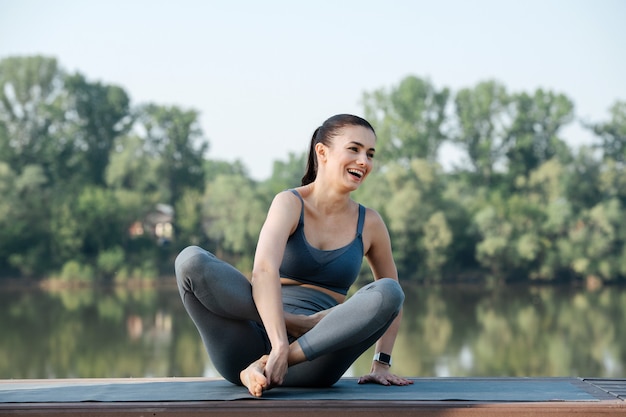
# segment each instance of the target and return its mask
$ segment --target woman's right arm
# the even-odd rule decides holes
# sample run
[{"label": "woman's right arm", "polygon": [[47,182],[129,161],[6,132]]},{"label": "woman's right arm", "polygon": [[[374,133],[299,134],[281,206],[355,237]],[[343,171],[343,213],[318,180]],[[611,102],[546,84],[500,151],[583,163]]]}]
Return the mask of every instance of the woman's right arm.
[{"label": "woman's right arm", "polygon": [[265,370],[265,374],[269,381],[270,385],[281,385],[287,371],[289,346],[284,318],[279,270],[287,240],[297,225],[300,213],[300,201],[290,192],[282,192],[275,197],[271,205],[260,233],[255,255],[251,281],[253,297],[271,343],[271,350]]}]

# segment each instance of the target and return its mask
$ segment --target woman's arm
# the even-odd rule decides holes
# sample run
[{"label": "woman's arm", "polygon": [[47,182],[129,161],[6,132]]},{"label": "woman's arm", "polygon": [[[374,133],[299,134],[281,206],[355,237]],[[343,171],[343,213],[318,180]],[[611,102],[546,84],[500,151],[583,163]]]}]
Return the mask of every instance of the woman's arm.
[{"label": "woman's arm", "polygon": [[270,386],[282,384],[288,365],[287,359],[289,350],[289,346],[284,318],[279,270],[288,237],[296,228],[300,213],[299,200],[289,192],[282,192],[275,197],[269,210],[265,221],[260,233],[255,255],[251,281],[253,298],[267,332],[272,347],[265,370],[265,375],[268,379]]},{"label": "woman's arm", "polygon": [[[390,237],[386,225],[378,213],[368,208],[365,227],[369,241],[369,248],[367,251],[366,256],[375,280],[382,278],[390,278],[398,280],[397,269],[393,258]],[[377,361],[373,361],[370,374],[359,379],[359,383],[372,382],[376,382],[385,385],[405,385],[413,383],[410,380],[391,374],[389,366]],[[396,338],[399,330],[402,314],[402,309],[398,315],[387,330],[376,343],[376,352],[382,352],[391,355]]]}]

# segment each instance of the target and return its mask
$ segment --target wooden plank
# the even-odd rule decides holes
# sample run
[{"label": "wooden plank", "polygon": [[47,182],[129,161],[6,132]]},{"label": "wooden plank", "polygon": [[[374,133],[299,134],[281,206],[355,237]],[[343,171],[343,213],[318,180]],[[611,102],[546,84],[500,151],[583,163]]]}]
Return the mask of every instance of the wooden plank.
[{"label": "wooden plank", "polygon": [[222,416],[231,417],[248,416],[253,413],[260,416],[277,417],[347,417],[358,416],[362,417],[388,415],[401,417],[418,416],[474,417],[481,416],[513,416],[517,417],[528,416],[582,416],[589,417],[624,416],[626,412],[625,402],[577,403],[502,403],[448,402],[371,402],[336,401],[328,402],[276,401],[232,401],[230,402],[151,403],[112,403],[48,404],[0,406],[0,415],[18,415],[24,417],[58,416],[117,417],[159,416],[163,417],[176,416]]}]

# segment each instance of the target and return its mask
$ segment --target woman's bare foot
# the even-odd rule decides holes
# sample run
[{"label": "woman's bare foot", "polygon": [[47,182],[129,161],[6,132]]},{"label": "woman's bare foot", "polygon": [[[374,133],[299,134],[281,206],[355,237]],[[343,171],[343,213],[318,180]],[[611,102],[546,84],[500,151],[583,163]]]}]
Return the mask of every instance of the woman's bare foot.
[{"label": "woman's bare foot", "polygon": [[268,355],[264,355],[259,359],[248,366],[247,368],[240,372],[240,379],[244,386],[246,386],[251,394],[256,397],[261,397],[264,390],[268,389],[268,381],[264,374],[265,369],[268,359]]},{"label": "woman's bare foot", "polygon": [[333,308],[321,311],[309,316],[284,312],[287,333],[292,336],[298,338],[303,335],[317,325]]}]

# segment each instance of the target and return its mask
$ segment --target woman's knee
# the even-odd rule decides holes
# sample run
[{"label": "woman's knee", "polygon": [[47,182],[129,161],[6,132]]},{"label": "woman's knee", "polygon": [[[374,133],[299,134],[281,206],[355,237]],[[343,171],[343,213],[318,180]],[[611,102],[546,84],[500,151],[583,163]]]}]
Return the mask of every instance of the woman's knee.
[{"label": "woman's knee", "polygon": [[176,258],[174,263],[175,267],[175,274],[178,281],[193,278],[201,267],[207,263],[208,257],[213,255],[198,246],[189,246],[182,250]]},{"label": "woman's knee", "polygon": [[383,304],[382,308],[389,309],[391,314],[395,313],[397,314],[400,310],[404,301],[405,297],[404,293],[398,281],[391,278],[381,278],[374,283],[374,284],[382,294]]},{"label": "woman's knee", "polygon": [[184,263],[188,260],[199,254],[206,254],[207,251],[198,246],[188,246],[180,252],[177,256],[175,260],[175,266],[178,267]]}]

